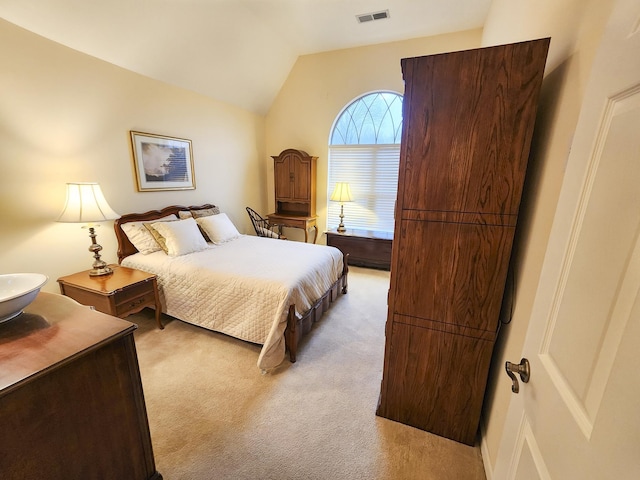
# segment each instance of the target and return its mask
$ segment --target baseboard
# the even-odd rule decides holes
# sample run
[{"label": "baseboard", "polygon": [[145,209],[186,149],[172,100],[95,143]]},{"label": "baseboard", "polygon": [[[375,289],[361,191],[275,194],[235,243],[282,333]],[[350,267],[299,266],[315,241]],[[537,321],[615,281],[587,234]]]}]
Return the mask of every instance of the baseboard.
[{"label": "baseboard", "polygon": [[480,437],[481,435],[480,449],[484,468],[485,472],[486,480],[493,480],[493,471],[490,459],[490,456],[487,442],[486,441],[486,433],[485,422],[484,417],[481,417],[480,424]]}]

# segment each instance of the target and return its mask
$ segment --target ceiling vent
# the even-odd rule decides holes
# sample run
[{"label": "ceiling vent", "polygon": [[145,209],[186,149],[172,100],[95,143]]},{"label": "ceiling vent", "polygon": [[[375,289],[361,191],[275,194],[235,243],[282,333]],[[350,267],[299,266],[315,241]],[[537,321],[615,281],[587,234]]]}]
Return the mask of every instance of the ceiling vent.
[{"label": "ceiling vent", "polygon": [[380,20],[384,19],[389,18],[389,11],[387,10],[377,12],[358,15],[355,15],[359,23],[364,23],[376,20]]}]

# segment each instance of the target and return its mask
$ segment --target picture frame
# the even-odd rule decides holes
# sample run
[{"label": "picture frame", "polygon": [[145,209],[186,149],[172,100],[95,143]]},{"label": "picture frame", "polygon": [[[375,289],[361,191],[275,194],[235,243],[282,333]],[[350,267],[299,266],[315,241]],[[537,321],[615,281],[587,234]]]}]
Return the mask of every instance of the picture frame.
[{"label": "picture frame", "polygon": [[130,131],[137,189],[139,192],[195,189],[195,179],[191,140],[135,131]]}]

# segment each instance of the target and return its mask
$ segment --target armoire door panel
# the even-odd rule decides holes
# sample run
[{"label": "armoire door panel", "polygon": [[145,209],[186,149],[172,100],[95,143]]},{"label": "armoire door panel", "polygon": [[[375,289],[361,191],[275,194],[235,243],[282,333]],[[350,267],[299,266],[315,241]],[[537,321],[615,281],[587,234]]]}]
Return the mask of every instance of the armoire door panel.
[{"label": "armoire door panel", "polygon": [[300,159],[293,163],[293,171],[294,181],[293,196],[295,201],[310,201],[311,169],[311,161],[307,159]]},{"label": "armoire door panel", "polygon": [[292,192],[293,182],[291,176],[291,155],[285,155],[275,160],[274,165],[275,194],[277,199],[284,200],[293,200],[293,190]]},{"label": "armoire door panel", "polygon": [[404,100],[412,105],[404,111],[408,117],[403,120],[421,134],[402,137],[407,158],[402,167],[413,185],[421,187],[402,190],[402,208],[406,209],[517,214],[535,119],[536,101],[540,90],[549,39],[402,60],[411,78],[404,77],[408,85]]},{"label": "armoire door panel", "polygon": [[378,415],[440,435],[470,445],[474,443],[481,411],[483,396],[494,342],[477,339],[433,330],[394,323],[390,340],[389,359],[394,366],[387,382],[387,401],[379,406]]},{"label": "armoire door panel", "polygon": [[490,225],[464,224],[434,222],[402,221],[400,231],[396,236],[398,248],[397,272],[402,272],[395,277],[393,297],[393,313],[494,332],[497,328],[513,236],[515,228]]}]

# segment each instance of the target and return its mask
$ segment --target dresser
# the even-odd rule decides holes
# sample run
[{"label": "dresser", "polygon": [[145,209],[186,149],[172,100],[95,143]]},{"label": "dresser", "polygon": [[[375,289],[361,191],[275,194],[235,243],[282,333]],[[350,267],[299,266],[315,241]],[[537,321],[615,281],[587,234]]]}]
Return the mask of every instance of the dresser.
[{"label": "dresser", "polygon": [[386,270],[390,270],[391,257],[393,234],[389,232],[353,229],[348,229],[344,232],[339,232],[335,229],[326,232],[327,240],[327,245],[338,248],[343,254],[348,255],[348,264],[350,265],[381,269]]},{"label": "dresser", "polygon": [[45,478],[49,480],[96,479],[161,480],[162,476],[156,471],[133,334],[135,324],[93,310],[65,296],[41,292],[19,317],[0,324],[0,477],[4,479],[20,479]]},{"label": "dresser", "polygon": [[303,229],[305,234],[305,242],[308,241],[308,231],[314,230],[313,244],[317,241],[316,184],[317,157],[311,156],[302,150],[292,149],[286,149],[276,156],[272,156],[274,164],[275,212],[268,215],[269,224],[276,225],[281,229],[285,227]]},{"label": "dresser", "polygon": [[401,60],[405,88],[398,192],[392,256],[383,373],[377,414],[469,445],[475,443],[492,353],[497,335],[503,297],[549,40],[540,40]]}]

